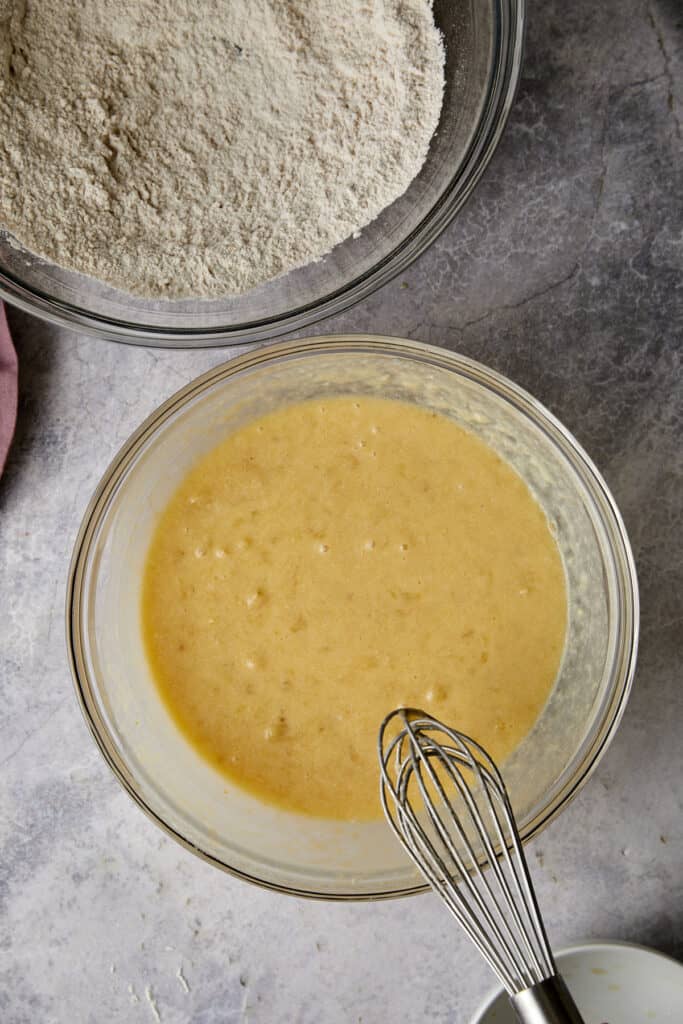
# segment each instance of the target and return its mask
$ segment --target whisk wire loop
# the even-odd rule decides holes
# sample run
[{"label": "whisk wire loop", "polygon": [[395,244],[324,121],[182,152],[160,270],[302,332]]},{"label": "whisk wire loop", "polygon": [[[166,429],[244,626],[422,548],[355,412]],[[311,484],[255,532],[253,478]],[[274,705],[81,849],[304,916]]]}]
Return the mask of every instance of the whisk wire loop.
[{"label": "whisk wire loop", "polygon": [[[404,708],[392,713],[383,722],[379,733],[380,797],[389,824],[425,877],[478,948],[510,994],[518,993],[555,975],[555,967],[523,852],[508,794],[499,770],[484,749],[473,740],[416,709]],[[390,737],[389,724],[399,725],[398,732]]]},{"label": "whisk wire loop", "polygon": [[[409,836],[414,846],[422,855],[422,859],[412,856],[428,879],[433,888],[441,897],[450,911],[459,921],[469,936],[478,946],[492,968],[497,971],[498,965],[495,948],[465,893],[460,893],[456,899],[449,884],[449,873],[451,869],[432,843],[411,806],[405,802],[408,783],[415,765],[410,763],[411,755],[404,761],[399,761],[397,776],[399,781],[398,790],[402,801],[397,804],[399,827],[396,833]],[[467,867],[446,833],[443,841],[460,872],[465,874]],[[480,913],[486,923],[493,925],[487,906],[477,891],[473,890],[472,895]],[[418,785],[423,785],[418,766],[416,770]],[[431,816],[431,804],[430,815],[435,823],[439,818]]]},{"label": "whisk wire loop", "polygon": [[[461,877],[473,871],[481,889],[473,887],[472,894],[478,910],[489,930],[497,927],[488,905],[494,901],[494,895],[488,878],[477,858],[469,857],[469,864],[464,861],[444,824],[444,813],[449,815],[450,823],[462,845],[467,844],[467,836],[458,817],[454,816],[439,775],[433,768],[432,759],[437,760],[465,803],[470,814],[475,815],[478,809],[469,788],[453,762],[460,762],[473,771],[476,779],[483,786],[488,787],[484,770],[458,738],[450,736],[457,744],[457,748],[430,743],[410,742],[411,761],[425,768],[433,785],[439,794],[442,814],[438,813],[424,786],[419,767],[416,772],[423,802],[428,814],[448,852],[455,863]],[[502,957],[511,976],[516,973],[526,981],[528,975],[523,958],[515,951],[515,938],[506,919],[502,917],[500,942]],[[500,881],[500,869],[488,832],[484,831],[481,836],[489,863]],[[406,729],[415,741],[414,729],[417,723],[407,720]],[[461,904],[469,909],[465,891],[461,889]],[[479,935],[486,936],[487,932],[478,925]],[[510,910],[515,914],[516,908],[512,904]]]}]

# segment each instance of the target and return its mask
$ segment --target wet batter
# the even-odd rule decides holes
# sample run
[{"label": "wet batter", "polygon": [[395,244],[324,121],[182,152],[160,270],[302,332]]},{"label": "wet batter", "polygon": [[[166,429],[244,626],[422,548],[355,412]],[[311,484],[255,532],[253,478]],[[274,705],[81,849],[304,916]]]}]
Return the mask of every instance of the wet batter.
[{"label": "wet batter", "polygon": [[183,734],[216,768],[261,798],[304,813],[342,819],[366,819],[379,815],[376,739],[380,719],[398,704],[420,706],[479,740],[500,763],[532,728],[553,686],[565,642],[566,590],[561,558],[544,513],[516,472],[484,443],[443,416],[395,400],[336,398],[287,406],[236,431],[197,464],[173,496],[156,529],[145,567],[142,614],[147,652],[160,693]]}]

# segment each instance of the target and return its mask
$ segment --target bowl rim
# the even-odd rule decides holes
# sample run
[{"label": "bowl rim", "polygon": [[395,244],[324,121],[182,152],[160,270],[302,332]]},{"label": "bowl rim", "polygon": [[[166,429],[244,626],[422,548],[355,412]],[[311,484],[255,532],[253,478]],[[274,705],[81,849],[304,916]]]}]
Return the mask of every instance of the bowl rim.
[{"label": "bowl rim", "polygon": [[324,355],[382,354],[388,357],[411,358],[454,372],[465,379],[494,391],[527,414],[532,413],[537,426],[548,427],[561,452],[572,454],[574,471],[582,471],[582,480],[597,503],[604,527],[610,526],[610,550],[621,591],[623,625],[620,649],[612,658],[618,669],[606,710],[572,777],[566,781],[545,807],[519,831],[524,844],[543,830],[578,793],[592,774],[613,739],[628,701],[636,666],[639,634],[639,596],[635,564],[624,522],[615,501],[595,464],[571,433],[542,403],[507,377],[473,359],[426,343],[393,337],[364,334],[337,334],[281,342],[237,355],[193,379],[157,407],[124,442],[103,473],[84,512],[74,544],[66,590],[66,643],[70,669],[80,707],[92,736],[117,780],[152,821],[187,849],[235,877],[281,893],[323,900],[360,901],[396,898],[429,891],[427,883],[368,893],[345,891],[332,893],[272,882],[232,866],[188,840],[150,807],[137,789],[133,775],[109,739],[107,729],[93,697],[98,684],[89,677],[82,638],[82,595],[91,546],[109,502],[144,443],[176,412],[215,384],[268,363]]},{"label": "bowl rim", "polygon": [[505,129],[521,77],[526,18],[526,0],[491,0],[497,16],[494,28],[494,52],[489,70],[488,87],[477,124],[457,170],[440,196],[419,224],[387,254],[364,273],[316,300],[301,304],[275,316],[264,314],[249,321],[229,325],[196,328],[134,323],[124,318],[106,316],[50,295],[39,288],[28,285],[12,273],[0,267],[0,298],[15,306],[56,326],[66,327],[109,340],[153,347],[190,348],[208,348],[262,341],[304,328],[327,317],[344,312],[404,271],[432,244],[466,203],[490,162]]}]

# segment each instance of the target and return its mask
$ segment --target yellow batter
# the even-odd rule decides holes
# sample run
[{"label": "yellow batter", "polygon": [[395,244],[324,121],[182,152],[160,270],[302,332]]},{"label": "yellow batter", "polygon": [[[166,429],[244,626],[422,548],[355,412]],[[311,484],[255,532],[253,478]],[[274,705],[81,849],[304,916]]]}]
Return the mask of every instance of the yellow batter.
[{"label": "yellow batter", "polygon": [[379,814],[376,738],[381,718],[400,703],[422,707],[478,739],[499,762],[515,748],[534,724],[553,686],[565,640],[566,594],[561,558],[542,511],[518,475],[486,445],[445,418],[397,401],[336,398],[288,406],[235,432],[197,464],[174,495],[156,528],[145,568],[142,611],[145,642],[158,688],[180,729],[201,754],[232,779],[264,799],[301,812],[343,819],[368,819]]}]

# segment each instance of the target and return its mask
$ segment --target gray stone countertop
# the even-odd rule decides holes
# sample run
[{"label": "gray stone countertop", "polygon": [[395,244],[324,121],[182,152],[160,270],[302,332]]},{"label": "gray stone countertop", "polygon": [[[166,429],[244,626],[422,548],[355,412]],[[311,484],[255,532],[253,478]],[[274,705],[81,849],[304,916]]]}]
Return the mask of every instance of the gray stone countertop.
[{"label": "gray stone countertop", "polygon": [[[527,851],[553,944],[611,936],[683,954],[681,635],[683,631],[681,326],[681,14],[675,0],[575,2],[531,0],[524,78],[504,139],[481,185],[457,221],[410,271],[360,306],[308,333],[364,331],[411,337],[465,353],[513,377],[558,415],[597,461],[623,512],[638,564],[642,602],[641,652],[633,693],[616,740],[582,793]],[[51,327],[10,309],[9,316],[20,359],[20,411],[15,441],[0,489],[0,1019],[3,1024],[155,1024],[318,1024],[467,1021],[494,979],[432,895],[374,905],[316,903],[271,894],[230,878],[193,857],[159,832],[121,790],[94,747],[74,697],[64,647],[64,594],[70,551],[86,502],[110,458],[142,419],[177,387],[230,355],[231,351],[155,351],[104,343]]]}]

